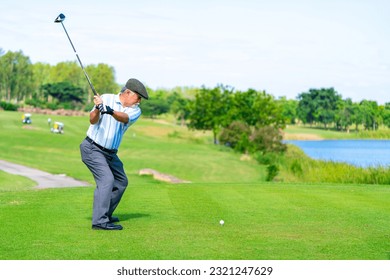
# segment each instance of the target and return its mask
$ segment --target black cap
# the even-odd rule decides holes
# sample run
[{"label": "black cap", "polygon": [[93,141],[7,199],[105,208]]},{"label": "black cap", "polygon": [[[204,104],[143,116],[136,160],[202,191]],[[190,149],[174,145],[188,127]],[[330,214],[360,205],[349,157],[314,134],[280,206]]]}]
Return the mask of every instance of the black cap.
[{"label": "black cap", "polygon": [[147,91],[144,85],[138,80],[136,79],[132,78],[128,80],[125,86],[128,89],[140,95],[142,98],[147,99],[149,98],[148,95]]}]

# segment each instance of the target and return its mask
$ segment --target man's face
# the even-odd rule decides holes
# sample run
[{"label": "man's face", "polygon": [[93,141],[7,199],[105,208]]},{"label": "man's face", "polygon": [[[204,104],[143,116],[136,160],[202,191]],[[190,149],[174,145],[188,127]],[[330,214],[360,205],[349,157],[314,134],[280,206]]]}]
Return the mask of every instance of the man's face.
[{"label": "man's face", "polygon": [[128,89],[126,89],[127,99],[129,104],[133,105],[139,103],[137,104],[141,103],[142,98],[141,97],[140,95]]}]

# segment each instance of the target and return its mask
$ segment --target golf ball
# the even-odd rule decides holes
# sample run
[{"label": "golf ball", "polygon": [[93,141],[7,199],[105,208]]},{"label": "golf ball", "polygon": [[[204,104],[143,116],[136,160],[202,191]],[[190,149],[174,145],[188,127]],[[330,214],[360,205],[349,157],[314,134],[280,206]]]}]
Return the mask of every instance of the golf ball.
[{"label": "golf ball", "polygon": [[224,220],[220,220],[220,225],[223,226],[224,224]]}]

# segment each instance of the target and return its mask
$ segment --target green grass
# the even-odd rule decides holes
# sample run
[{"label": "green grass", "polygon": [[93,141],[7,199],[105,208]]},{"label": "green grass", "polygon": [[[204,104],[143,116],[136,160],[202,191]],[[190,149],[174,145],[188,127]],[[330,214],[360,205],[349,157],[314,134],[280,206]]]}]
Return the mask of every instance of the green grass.
[{"label": "green grass", "polygon": [[[25,178],[0,172],[0,259],[39,260],[59,259],[176,260],[186,259],[191,260],[235,259],[330,260],[342,259],[353,260],[390,260],[390,190],[389,185],[342,184],[265,182],[266,168],[253,161],[241,161],[240,156],[222,148],[206,144],[211,143],[210,135],[187,130],[169,123],[142,119],[127,132],[119,154],[125,165],[130,184],[116,213],[125,229],[117,232],[91,231],[91,219],[93,187],[32,190],[33,182]],[[65,173],[70,176],[93,183],[92,177],[86,167],[81,163],[78,146],[84,137],[88,124],[87,117],[51,117],[53,121],[65,122],[65,135],[51,134],[47,126],[47,115],[33,115],[33,125],[28,127],[21,125],[20,113],[0,112],[1,159],[37,168],[53,173]],[[153,168],[194,183],[174,185],[155,181],[149,176],[138,176],[137,171],[142,168]],[[224,227],[218,224],[222,218],[225,222]]]},{"label": "green grass", "polygon": [[[388,187],[371,186],[289,185],[259,183],[255,184],[236,184],[195,184],[189,185],[139,184],[128,189],[117,211],[125,230],[118,232],[94,231],[90,230],[92,188],[53,189],[49,190],[8,192],[1,193],[1,212],[3,216],[0,232],[0,259],[117,259],[135,260],[226,259],[351,259],[388,259],[390,254],[389,237],[389,223],[390,207],[388,201],[390,191]],[[225,225],[219,226],[219,219],[224,219]]]},{"label": "green grass", "polygon": [[383,166],[363,168],[344,163],[331,161],[315,160],[310,158],[299,148],[293,145],[288,145],[288,151],[282,156],[279,159],[280,172],[277,177],[276,180],[287,182],[306,182],[317,183],[321,182],[355,184],[375,184],[390,185],[390,167]]},{"label": "green grass", "polygon": [[[138,171],[143,168],[152,168],[185,180],[200,182],[244,182],[263,181],[266,175],[265,167],[259,165],[254,161],[239,161],[240,156],[225,149],[211,145],[203,145],[209,141],[207,134],[190,132],[184,127],[175,126],[168,123],[161,123],[157,121],[141,119],[126,133],[118,154],[125,166],[127,173],[134,180],[138,181]],[[55,174],[65,174],[81,180],[93,182],[91,175],[80,159],[79,145],[85,137],[88,126],[88,117],[77,117],[51,116],[53,121],[62,121],[65,125],[65,133],[61,135],[50,133],[47,123],[48,115],[33,115],[33,125],[23,125],[20,120],[21,113],[14,112],[1,112],[0,119],[0,139],[1,159],[36,168]]]},{"label": "green grass", "polygon": [[294,139],[298,140],[305,139],[303,140],[312,139],[314,140],[319,139],[390,139],[390,129],[382,125],[377,131],[372,131],[364,130],[364,127],[359,127],[359,131],[355,131],[355,127],[351,128],[350,132],[348,133],[345,131],[337,131],[332,127],[326,128],[313,126],[311,127],[308,125],[288,125],[285,130],[286,135],[285,139]]},{"label": "green grass", "polygon": [[30,190],[37,184],[34,181],[22,176],[15,175],[9,174],[1,170],[0,171],[0,192],[3,191],[13,191]]}]

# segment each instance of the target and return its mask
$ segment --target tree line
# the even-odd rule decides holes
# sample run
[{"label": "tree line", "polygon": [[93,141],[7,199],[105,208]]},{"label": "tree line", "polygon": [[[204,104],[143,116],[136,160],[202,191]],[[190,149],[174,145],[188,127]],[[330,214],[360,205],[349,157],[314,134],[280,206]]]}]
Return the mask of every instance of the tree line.
[{"label": "tree line", "polygon": [[[300,121],[305,124],[314,125],[319,124],[326,128],[332,125],[335,129],[349,132],[351,127],[354,127],[357,131],[361,125],[366,130],[377,130],[382,124],[390,128],[390,101],[384,105],[380,105],[375,101],[367,100],[363,100],[359,102],[354,102],[349,98],[345,99],[333,88],[324,88],[320,89],[311,89],[307,92],[300,93],[297,98],[296,105],[292,105],[291,109],[285,108],[288,110],[296,110],[295,114],[290,117]],[[287,101],[285,107],[289,106]]]},{"label": "tree line", "polygon": [[[30,58],[21,51],[14,52],[10,51],[5,53],[0,48],[0,100],[8,103],[24,105],[30,105],[36,107],[56,109],[56,108],[75,109],[82,109],[86,104],[91,103],[93,94],[79,66],[76,61],[61,62],[53,66],[47,63],[31,63]],[[94,86],[102,92],[115,92],[119,89],[119,85],[115,81],[115,73],[113,67],[103,63],[95,65],[89,65],[84,68],[93,79]]]},{"label": "tree line", "polygon": [[[147,102],[142,102],[142,108],[144,115],[152,118],[168,112],[173,113],[181,124],[187,124],[191,129],[212,130],[215,143],[220,142],[233,146],[241,146],[244,141],[248,143],[255,140],[256,130],[270,127],[277,132],[287,124],[303,123],[312,126],[321,126],[349,132],[351,128],[355,129],[376,130],[382,125],[390,127],[390,102],[380,106],[376,101],[366,100],[354,103],[350,98],[345,99],[333,88],[310,89],[306,92],[299,93],[296,99],[291,100],[284,97],[277,98],[265,92],[252,89],[244,91],[238,91],[231,87],[218,84],[215,88],[187,88],[159,89],[153,90],[149,88],[152,98]],[[28,56],[21,51],[11,52],[5,52],[0,49],[0,99],[3,108],[12,104],[54,109],[60,108],[82,110],[90,110],[92,106],[92,98],[93,94],[77,61],[60,62],[55,65],[40,62],[32,64]],[[120,85],[115,82],[115,71],[113,67],[103,63],[95,65],[89,65],[85,67],[95,87],[101,93],[109,92],[114,93],[119,91]],[[241,142],[227,137],[235,130],[242,131]]]}]

